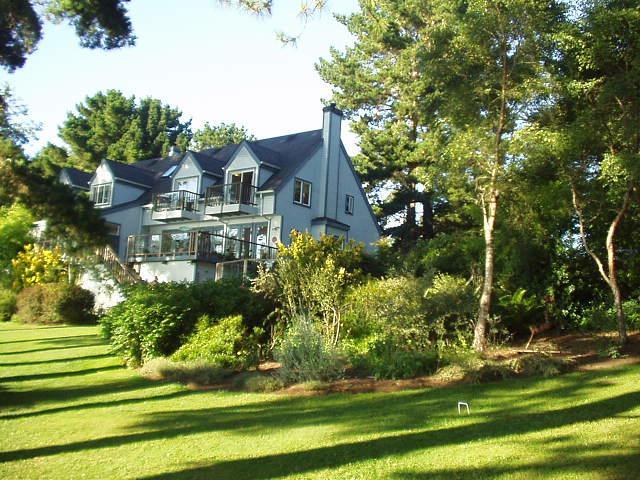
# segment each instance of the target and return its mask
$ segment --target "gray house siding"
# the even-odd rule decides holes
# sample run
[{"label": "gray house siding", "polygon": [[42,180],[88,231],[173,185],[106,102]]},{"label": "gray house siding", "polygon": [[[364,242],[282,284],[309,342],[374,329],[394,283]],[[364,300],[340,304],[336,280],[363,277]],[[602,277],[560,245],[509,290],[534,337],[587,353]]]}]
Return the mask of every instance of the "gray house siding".
[{"label": "gray house siding", "polygon": [[[282,216],[283,220],[281,241],[288,245],[290,242],[290,231],[294,229],[302,231],[307,231],[311,233],[311,220],[316,217],[320,216],[319,213],[322,209],[321,200],[322,191],[320,187],[321,176],[321,172],[318,166],[324,150],[320,149],[309,159],[304,164],[292,177],[288,179],[277,192],[276,205],[276,210],[277,214]],[[295,179],[300,179],[311,183],[311,203],[310,207],[293,203]]]},{"label": "gray house siding", "polygon": [[121,210],[111,213],[106,213],[102,216],[106,221],[120,225],[120,231],[118,249],[118,254],[121,259],[126,258],[127,246],[127,240],[130,235],[137,235],[140,231],[142,209],[138,206],[133,206],[130,208]]}]

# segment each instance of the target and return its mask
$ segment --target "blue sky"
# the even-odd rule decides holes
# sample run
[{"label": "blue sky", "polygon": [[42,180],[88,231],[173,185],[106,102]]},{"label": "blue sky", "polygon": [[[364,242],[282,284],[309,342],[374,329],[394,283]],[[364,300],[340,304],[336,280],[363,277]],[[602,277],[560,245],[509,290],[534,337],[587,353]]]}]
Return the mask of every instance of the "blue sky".
[{"label": "blue sky", "polygon": [[[216,0],[132,0],[128,7],[137,38],[136,47],[109,51],[82,49],[70,26],[47,24],[37,51],[28,58],[25,67],[12,74],[0,72],[0,83],[9,83],[15,94],[28,109],[30,118],[43,126],[37,140],[27,145],[27,151],[32,154],[48,141],[58,144],[57,129],[71,110],[88,95],[111,88],[139,97],[152,96],[181,109],[185,118],[192,118],[194,131],[206,121],[213,123],[234,122],[243,125],[259,138],[321,128],[321,99],[330,97],[330,87],[322,82],[313,66],[320,57],[328,57],[330,45],[342,49],[351,41],[347,30],[333,18],[332,12],[344,13],[356,10],[357,0],[334,0],[329,2],[328,9],[307,25],[297,47],[284,47],[275,39],[275,31],[297,34],[304,27],[296,16],[299,0],[276,0],[272,17],[260,18],[219,4]],[[344,124],[343,138],[350,154],[357,152],[356,138]]]}]

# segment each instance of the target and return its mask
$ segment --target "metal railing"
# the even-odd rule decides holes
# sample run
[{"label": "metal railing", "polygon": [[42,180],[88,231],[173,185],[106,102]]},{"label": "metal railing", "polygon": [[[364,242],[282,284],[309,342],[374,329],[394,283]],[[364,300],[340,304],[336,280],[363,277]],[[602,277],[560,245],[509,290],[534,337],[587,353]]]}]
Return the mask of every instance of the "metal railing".
[{"label": "metal railing", "polygon": [[200,195],[196,193],[183,190],[178,190],[169,192],[156,194],[153,199],[153,211],[159,211],[182,210],[191,211],[195,212],[199,211],[199,204]]},{"label": "metal railing", "polygon": [[128,236],[127,258],[131,262],[146,261],[156,259],[199,259],[217,262],[243,259],[268,260],[275,259],[277,248],[241,239],[208,232],[192,231],[190,232],[169,232],[157,234],[138,235]]},{"label": "metal railing", "polygon": [[211,186],[207,189],[206,196],[205,205],[211,207],[225,205],[235,205],[239,204],[250,205],[255,205],[255,197],[256,187],[252,185],[241,183],[232,183],[228,184]]}]

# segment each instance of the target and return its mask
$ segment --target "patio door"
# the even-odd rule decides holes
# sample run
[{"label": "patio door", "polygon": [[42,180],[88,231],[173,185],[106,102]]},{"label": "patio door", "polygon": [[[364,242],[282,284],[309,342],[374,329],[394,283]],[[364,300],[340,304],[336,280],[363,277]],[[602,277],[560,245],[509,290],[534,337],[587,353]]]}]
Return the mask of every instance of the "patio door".
[{"label": "patio door", "polygon": [[232,196],[236,203],[249,204],[253,204],[253,178],[254,172],[251,170],[231,174],[232,192],[235,188],[234,194]]}]

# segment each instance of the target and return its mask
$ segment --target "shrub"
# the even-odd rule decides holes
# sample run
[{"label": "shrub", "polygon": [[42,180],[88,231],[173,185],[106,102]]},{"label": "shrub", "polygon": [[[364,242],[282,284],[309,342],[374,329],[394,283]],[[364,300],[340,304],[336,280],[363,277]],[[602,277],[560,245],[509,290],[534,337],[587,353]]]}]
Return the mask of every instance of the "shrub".
[{"label": "shrub", "polygon": [[281,379],[274,375],[257,372],[248,372],[236,376],[232,382],[232,386],[234,389],[257,393],[265,393],[277,391],[283,388],[284,384]]},{"label": "shrub", "polygon": [[309,317],[297,316],[291,322],[274,353],[274,357],[281,365],[279,376],[286,383],[295,383],[319,380],[329,381],[340,377],[344,371],[344,367],[337,350],[331,343],[327,341],[317,326]]},{"label": "shrub", "polygon": [[171,356],[172,360],[183,361],[190,361],[199,360],[206,361],[224,368],[239,369],[257,363],[259,356],[259,345],[258,340],[265,332],[259,328],[254,328],[251,334],[247,333],[241,316],[237,315],[223,318],[216,322],[207,316],[200,317],[195,333]]},{"label": "shrub", "polygon": [[14,282],[14,288],[17,290],[33,285],[45,283],[55,283],[62,282],[66,279],[67,271],[67,267],[63,259],[61,249],[57,247],[51,250],[40,247],[36,245],[26,245],[23,251],[19,252],[16,257],[12,260],[12,266]]},{"label": "shrub", "polygon": [[346,336],[357,338],[365,337],[372,334],[393,331],[395,336],[402,342],[426,344],[429,331],[423,298],[425,284],[423,280],[405,277],[391,277],[393,278],[371,280],[364,284],[352,288],[346,299],[347,308],[344,317],[344,331]]},{"label": "shrub", "polygon": [[378,379],[398,379],[409,378],[435,372],[439,364],[439,358],[436,348],[415,350],[407,348],[398,342],[396,338],[387,338],[381,335],[368,338],[359,345],[352,343],[348,353],[353,369],[361,375],[370,375]]},{"label": "shrub", "polygon": [[76,285],[72,285],[62,289],[62,293],[58,305],[57,309],[60,315],[64,319],[64,323],[77,324],[93,323],[96,319],[93,312],[95,304],[95,301],[93,293]]},{"label": "shrub", "polygon": [[205,361],[187,362],[173,362],[165,358],[159,357],[150,360],[141,368],[140,373],[145,377],[157,380],[163,380],[185,384],[208,385],[212,385],[217,384],[228,378],[231,372],[219,366]]},{"label": "shrub", "polygon": [[44,283],[30,286],[22,290],[17,296],[16,318],[20,321],[27,323],[42,323],[46,324],[69,323],[89,323],[95,319],[92,311],[93,307],[93,294],[77,286],[72,286],[62,283]]},{"label": "shrub", "polygon": [[13,291],[6,289],[0,289],[0,321],[9,321],[13,315],[16,311],[16,295]]},{"label": "shrub", "polygon": [[515,360],[511,363],[511,367],[515,373],[527,376],[539,376],[548,377],[555,376],[570,369],[571,364],[565,359],[553,357],[549,355],[541,354],[534,354],[521,357]]},{"label": "shrub", "polygon": [[333,344],[337,344],[341,328],[341,318],[343,302],[348,286],[356,282],[360,276],[358,265],[361,260],[362,245],[350,241],[344,245],[342,239],[323,234],[318,241],[311,234],[292,231],[290,246],[280,245],[277,262],[271,272],[261,268],[258,276],[254,281],[254,289],[268,296],[278,303],[286,317],[290,319],[299,315],[309,315],[320,320],[323,336]]},{"label": "shrub", "polygon": [[378,378],[406,378],[433,372],[438,366],[438,354],[436,349],[434,324],[429,321],[423,295],[426,286],[425,280],[406,277],[392,277],[392,278],[372,280],[351,290],[347,298],[347,311],[345,315],[344,329],[346,338],[343,342],[354,370],[363,375],[372,375]]},{"label": "shrub", "polygon": [[151,358],[158,356],[170,356],[186,341],[195,328],[198,318],[206,314],[212,319],[221,318],[233,315],[240,315],[249,320],[249,324],[256,324],[266,317],[269,305],[238,281],[221,281],[188,284],[180,283],[138,284],[126,290],[126,299],[111,309],[100,320],[103,334],[111,343],[113,351],[121,356],[131,365],[138,365]]}]

